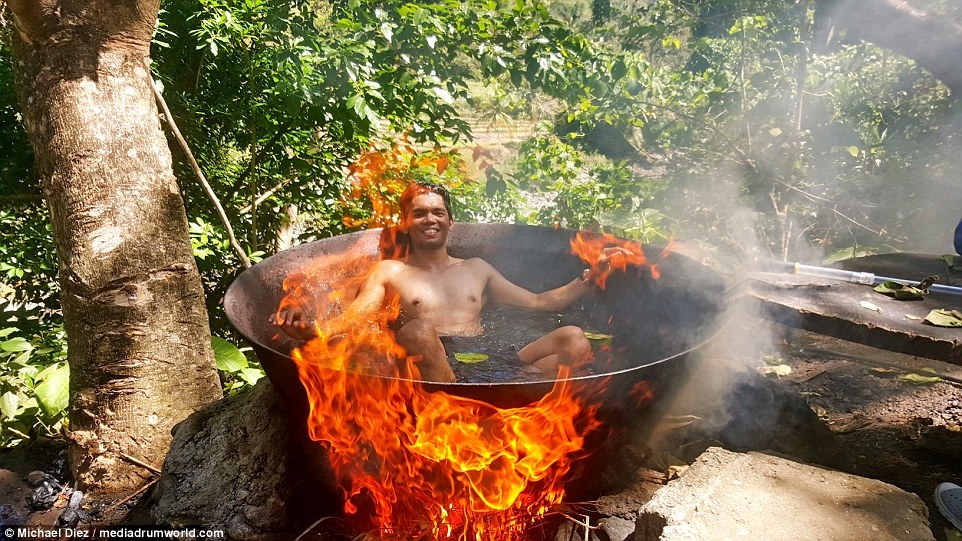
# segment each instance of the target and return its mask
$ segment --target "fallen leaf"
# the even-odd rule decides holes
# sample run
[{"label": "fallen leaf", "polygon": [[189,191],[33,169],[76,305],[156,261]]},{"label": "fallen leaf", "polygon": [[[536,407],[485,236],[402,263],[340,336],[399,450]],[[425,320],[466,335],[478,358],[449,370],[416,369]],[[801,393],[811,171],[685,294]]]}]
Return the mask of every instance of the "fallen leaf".
[{"label": "fallen leaf", "polygon": [[868,301],[860,301],[860,306],[869,310],[872,310],[881,313],[882,309],[876,305]]},{"label": "fallen leaf", "polygon": [[907,374],[903,374],[899,376],[899,380],[912,385],[929,385],[943,381],[938,376],[926,376],[914,373],[909,373]]},{"label": "fallen leaf", "polygon": [[586,338],[593,341],[601,341],[610,340],[614,337],[612,335],[594,332],[588,331],[584,332]]},{"label": "fallen leaf", "polygon": [[914,320],[922,320],[923,318],[913,315],[909,314],[905,314],[905,318],[907,319]]},{"label": "fallen leaf", "polygon": [[489,355],[482,353],[468,353],[456,352],[454,355],[455,359],[463,363],[477,363],[485,361],[489,359]]},{"label": "fallen leaf", "polygon": [[767,375],[774,375],[777,377],[782,377],[790,375],[792,371],[791,367],[787,365],[778,365],[774,366],[766,366],[757,368],[760,374]]},{"label": "fallen leaf", "polygon": [[937,309],[932,309],[923,321],[932,325],[943,327],[962,327],[962,312],[957,310]]},{"label": "fallen leaf", "polygon": [[893,281],[887,281],[877,285],[874,289],[875,291],[881,293],[898,300],[917,300],[922,299],[929,293],[923,288],[917,287]]}]

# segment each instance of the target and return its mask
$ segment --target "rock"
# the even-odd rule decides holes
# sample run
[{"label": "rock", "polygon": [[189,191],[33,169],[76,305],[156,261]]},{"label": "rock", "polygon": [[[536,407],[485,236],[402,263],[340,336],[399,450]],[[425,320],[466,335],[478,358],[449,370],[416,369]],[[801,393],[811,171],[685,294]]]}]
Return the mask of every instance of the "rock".
[{"label": "rock", "polygon": [[753,452],[740,454],[712,447],[697,459],[683,475],[660,490],[642,509],[634,539],[646,541],[689,541],[723,539],[778,539],[783,541],[852,540],[871,539],[875,541],[934,541],[925,505],[919,497],[883,482],[795,462],[781,457]]},{"label": "rock", "polygon": [[962,426],[956,425],[945,425],[933,426],[922,426],[920,430],[921,443],[922,447],[956,459],[962,459]]},{"label": "rock", "polygon": [[584,526],[575,523],[571,521],[564,521],[559,527],[554,538],[555,541],[600,541],[594,530],[587,530],[587,540],[585,537],[586,530]]},{"label": "rock", "polygon": [[66,509],[62,512],[58,518],[58,524],[61,526],[70,527],[74,527],[84,518],[84,514],[80,509],[80,504],[83,498],[83,493],[80,491],[73,491],[69,499]]},{"label": "rock", "polygon": [[319,517],[335,514],[341,507],[333,487],[332,474],[320,445],[309,441],[303,423],[294,423],[291,418],[304,414],[284,407],[273,387],[265,378],[247,393],[220,401],[194,414],[173,429],[174,439],[165,461],[151,512],[159,524],[177,526],[200,525],[211,528],[223,528],[231,539],[246,540],[286,539],[294,537]]},{"label": "rock", "polygon": [[45,480],[50,476],[44,472],[40,471],[32,471],[27,475],[26,480],[29,485],[33,487],[37,487]]},{"label": "rock", "polygon": [[606,517],[600,521],[601,526],[603,531],[607,533],[609,541],[624,541],[635,532],[635,523],[634,521],[616,517]]},{"label": "rock", "polygon": [[19,477],[15,472],[4,469],[0,469],[0,524],[7,525],[19,525],[24,523],[27,514],[26,501],[30,492],[30,488],[21,481]]}]

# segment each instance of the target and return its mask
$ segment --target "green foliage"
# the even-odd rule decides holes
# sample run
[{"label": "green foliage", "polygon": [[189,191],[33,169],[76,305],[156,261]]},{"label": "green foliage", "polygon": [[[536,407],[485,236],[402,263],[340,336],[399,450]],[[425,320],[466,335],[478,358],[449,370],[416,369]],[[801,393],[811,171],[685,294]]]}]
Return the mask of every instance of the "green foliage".
[{"label": "green foliage", "polygon": [[236,345],[224,339],[214,336],[212,340],[212,348],[215,355],[215,361],[221,376],[223,387],[229,396],[251,387],[264,375],[264,371],[256,361],[250,361]]},{"label": "green foliage", "polygon": [[43,208],[26,205],[7,209],[0,207],[0,274],[0,308],[7,321],[14,320],[24,329],[33,332],[59,319],[61,313],[59,299],[59,284],[57,278],[57,263],[47,215]]},{"label": "green foliage", "polygon": [[530,220],[543,225],[554,225],[574,229],[589,229],[614,231],[627,236],[649,241],[668,237],[661,223],[662,215],[645,210],[659,191],[650,179],[636,178],[630,166],[625,161],[614,161],[595,156],[589,156],[556,136],[539,136],[522,142],[514,170],[506,179],[511,186],[541,195],[544,201]]},{"label": "green foliage", "polygon": [[0,328],[0,446],[10,446],[39,435],[56,436],[66,419],[66,412],[68,393],[69,369],[66,363],[66,343],[63,328],[54,327],[42,332],[28,333],[14,327]]},{"label": "green foliage", "polygon": [[12,69],[11,53],[5,39],[0,39],[0,132],[3,138],[3,144],[0,144],[0,195],[40,195],[36,180],[35,160],[25,132],[19,110]]}]

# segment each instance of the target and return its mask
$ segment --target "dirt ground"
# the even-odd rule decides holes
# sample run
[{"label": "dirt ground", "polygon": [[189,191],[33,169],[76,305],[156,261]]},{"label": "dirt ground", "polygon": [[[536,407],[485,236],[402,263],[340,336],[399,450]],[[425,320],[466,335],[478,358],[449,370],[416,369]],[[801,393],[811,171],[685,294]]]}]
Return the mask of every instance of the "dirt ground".
[{"label": "dirt ground", "polygon": [[[837,452],[825,457],[825,465],[853,474],[885,481],[920,496],[928,504],[934,537],[944,541],[961,541],[962,535],[950,526],[934,505],[933,494],[935,486],[944,481],[962,484],[962,367],[926,359],[897,354],[816,334],[775,326],[780,337],[768,364],[783,361],[792,373],[783,376],[769,375],[781,387],[792,393],[799,393],[838,439]],[[915,375],[907,369],[939,372],[943,377],[934,382],[931,375]]]}]

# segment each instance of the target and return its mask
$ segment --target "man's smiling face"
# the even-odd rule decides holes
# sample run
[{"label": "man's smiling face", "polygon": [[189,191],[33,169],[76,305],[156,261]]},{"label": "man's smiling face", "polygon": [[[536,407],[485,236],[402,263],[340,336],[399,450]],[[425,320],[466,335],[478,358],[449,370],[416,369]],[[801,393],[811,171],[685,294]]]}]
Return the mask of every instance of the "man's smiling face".
[{"label": "man's smiling face", "polygon": [[436,249],[445,247],[448,233],[454,223],[447,211],[444,200],[439,194],[432,192],[425,192],[414,197],[409,211],[404,221],[408,233],[415,248]]}]

